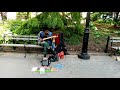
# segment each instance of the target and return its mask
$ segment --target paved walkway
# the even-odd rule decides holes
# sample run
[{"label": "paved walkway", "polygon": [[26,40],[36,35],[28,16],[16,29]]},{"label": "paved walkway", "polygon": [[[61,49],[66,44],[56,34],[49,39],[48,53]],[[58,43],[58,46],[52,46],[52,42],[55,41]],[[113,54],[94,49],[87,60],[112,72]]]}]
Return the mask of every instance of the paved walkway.
[{"label": "paved walkway", "polygon": [[24,54],[12,53],[0,53],[0,78],[120,78],[120,61],[116,61],[111,58],[111,57],[103,55],[102,56],[96,55],[90,55],[90,60],[83,60],[78,58],[77,55],[71,55],[65,56],[65,58],[64,59],[59,61],[60,62],[53,62],[52,61],[51,66],[53,66],[58,63],[60,63],[64,65],[64,68],[59,70],[60,71],[54,72],[50,72],[43,75],[40,75],[39,73],[31,71],[32,67],[40,66],[40,64],[39,60],[41,57],[41,55],[37,56],[36,54],[27,54],[27,58],[24,58]]}]

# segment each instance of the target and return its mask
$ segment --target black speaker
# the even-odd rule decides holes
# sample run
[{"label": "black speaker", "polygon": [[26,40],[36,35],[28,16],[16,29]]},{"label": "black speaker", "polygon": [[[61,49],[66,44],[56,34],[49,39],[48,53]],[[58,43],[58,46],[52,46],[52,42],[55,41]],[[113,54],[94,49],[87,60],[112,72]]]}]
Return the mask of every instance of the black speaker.
[{"label": "black speaker", "polygon": [[44,57],[46,58],[42,58],[41,65],[44,66],[49,66],[51,62],[48,58]]}]

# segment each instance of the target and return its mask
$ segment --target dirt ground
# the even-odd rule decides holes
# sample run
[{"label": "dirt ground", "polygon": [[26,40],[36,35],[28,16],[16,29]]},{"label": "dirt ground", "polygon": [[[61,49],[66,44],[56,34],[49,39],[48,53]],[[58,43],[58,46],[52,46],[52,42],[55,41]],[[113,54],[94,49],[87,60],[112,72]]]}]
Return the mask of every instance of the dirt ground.
[{"label": "dirt ground", "polygon": [[[106,47],[107,42],[107,38],[101,38],[99,39],[99,43],[96,43],[94,38],[90,35],[89,36],[88,49],[88,51],[93,52],[98,52],[103,53]],[[73,46],[67,45],[68,52],[69,51],[81,51],[82,49],[82,41],[83,41],[81,38],[81,43],[78,45]]]}]

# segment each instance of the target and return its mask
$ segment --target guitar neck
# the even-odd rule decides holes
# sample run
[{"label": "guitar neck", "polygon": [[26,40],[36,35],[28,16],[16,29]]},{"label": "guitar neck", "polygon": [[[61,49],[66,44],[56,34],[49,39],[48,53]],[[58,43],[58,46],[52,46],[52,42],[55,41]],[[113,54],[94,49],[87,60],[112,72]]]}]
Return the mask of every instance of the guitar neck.
[{"label": "guitar neck", "polygon": [[44,38],[43,40],[45,40],[53,38],[55,36],[51,36],[51,37]]}]

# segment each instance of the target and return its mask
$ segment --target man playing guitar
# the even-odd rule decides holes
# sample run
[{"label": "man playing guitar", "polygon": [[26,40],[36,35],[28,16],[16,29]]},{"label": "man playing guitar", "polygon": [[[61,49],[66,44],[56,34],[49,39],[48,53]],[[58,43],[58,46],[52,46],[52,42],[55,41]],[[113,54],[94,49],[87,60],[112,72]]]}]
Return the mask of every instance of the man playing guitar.
[{"label": "man playing guitar", "polygon": [[47,27],[44,27],[42,32],[41,30],[38,36],[38,44],[44,47],[44,56],[45,58],[47,54],[47,50],[50,49],[53,54],[55,55],[55,50],[54,52],[55,48],[55,38],[58,36],[54,36],[53,37],[52,32],[49,31]]}]

